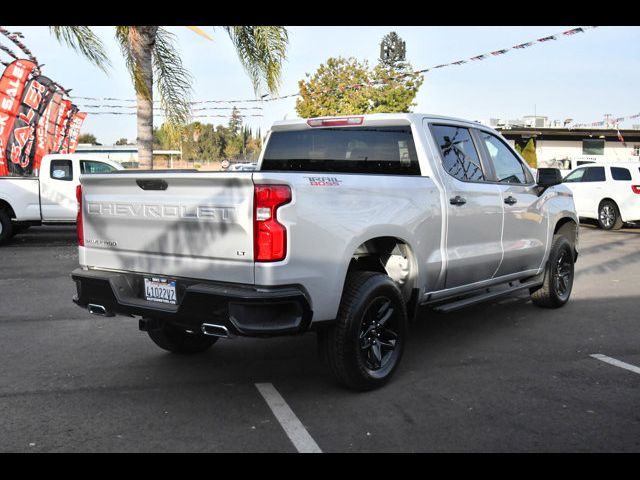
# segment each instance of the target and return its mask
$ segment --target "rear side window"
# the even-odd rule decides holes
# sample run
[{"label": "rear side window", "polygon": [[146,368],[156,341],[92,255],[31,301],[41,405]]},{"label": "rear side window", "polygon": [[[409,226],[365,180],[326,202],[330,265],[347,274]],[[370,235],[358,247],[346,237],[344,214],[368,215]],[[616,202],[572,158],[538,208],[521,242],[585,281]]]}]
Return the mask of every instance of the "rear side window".
[{"label": "rear side window", "polygon": [[605,181],[605,174],[604,167],[586,167],[584,176],[582,180],[584,182],[592,182]]},{"label": "rear side window", "polygon": [[366,127],[320,128],[296,131],[277,131],[272,133],[266,147],[261,170],[266,171],[295,171],[361,173],[407,175],[421,175],[415,147],[410,127]]},{"label": "rear side window", "polygon": [[631,178],[631,173],[628,169],[619,167],[611,167],[611,172],[613,180],[624,181],[629,181],[633,178]]},{"label": "rear side window", "polygon": [[50,166],[50,177],[53,179],[67,181],[73,181],[73,169],[71,160],[52,160]]},{"label": "rear side window", "polygon": [[438,145],[441,151],[443,167],[449,174],[458,179],[464,181],[481,181],[485,179],[481,166],[480,160],[474,144],[468,129],[456,126],[432,125],[432,130]]}]

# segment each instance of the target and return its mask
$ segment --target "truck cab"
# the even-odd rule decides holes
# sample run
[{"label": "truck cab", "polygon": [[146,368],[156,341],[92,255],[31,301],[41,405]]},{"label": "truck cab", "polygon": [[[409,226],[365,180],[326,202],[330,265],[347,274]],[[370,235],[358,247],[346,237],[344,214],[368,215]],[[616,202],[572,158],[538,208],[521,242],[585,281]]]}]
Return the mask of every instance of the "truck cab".
[{"label": "truck cab", "polygon": [[97,156],[81,154],[52,154],[44,157],[38,175],[40,186],[40,202],[41,218],[43,222],[75,222],[77,211],[76,186],[80,184],[80,175],[87,174],[110,173],[124,168],[116,162]]}]

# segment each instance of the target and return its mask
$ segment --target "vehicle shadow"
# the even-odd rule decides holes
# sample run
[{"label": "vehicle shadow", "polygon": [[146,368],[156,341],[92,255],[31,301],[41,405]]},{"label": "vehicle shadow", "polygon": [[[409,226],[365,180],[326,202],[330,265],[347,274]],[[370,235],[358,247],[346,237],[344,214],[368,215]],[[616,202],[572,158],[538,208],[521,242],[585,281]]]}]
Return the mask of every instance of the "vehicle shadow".
[{"label": "vehicle shadow", "polygon": [[[637,307],[637,299],[633,297],[617,297],[613,299],[573,299],[562,309],[545,309],[534,306],[526,293],[448,313],[441,313],[422,307],[410,326],[406,352],[393,381],[402,385],[442,368],[481,365],[495,360],[488,359],[497,353],[519,357],[530,366],[533,357],[545,358],[549,349],[557,348],[560,355],[575,355],[576,345],[581,346],[592,333],[585,325],[585,318],[603,318],[611,312],[611,305],[615,304],[615,312],[634,312]],[[191,356],[180,356],[157,350],[139,352],[140,358],[134,360],[135,368],[151,369],[157,382],[164,384],[184,383],[205,386],[267,382],[325,394],[330,392],[347,395],[353,395],[336,383],[318,355],[315,333],[311,332],[304,335],[269,339],[243,338],[232,340],[219,340],[207,353]]]},{"label": "vehicle shadow", "polygon": [[20,248],[28,246],[41,247],[62,246],[66,245],[71,246],[77,246],[77,235],[75,226],[68,226],[33,226],[21,233],[15,235],[2,247],[20,246]]}]

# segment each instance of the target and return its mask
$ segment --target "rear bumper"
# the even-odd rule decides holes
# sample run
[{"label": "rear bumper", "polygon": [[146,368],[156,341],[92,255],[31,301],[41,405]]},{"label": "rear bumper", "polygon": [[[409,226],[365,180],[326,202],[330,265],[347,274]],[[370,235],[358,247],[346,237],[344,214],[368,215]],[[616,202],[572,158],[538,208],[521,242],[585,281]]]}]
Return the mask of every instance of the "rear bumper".
[{"label": "rear bumper", "polygon": [[144,297],[144,275],[94,270],[75,269],[71,275],[76,284],[77,294],[72,300],[81,307],[86,308],[91,304],[103,307],[106,314],[134,315],[145,317],[199,331],[203,323],[222,325],[234,335],[249,336],[274,336],[301,333],[307,330],[311,322],[312,313],[306,292],[300,286],[272,287],[262,287],[176,278],[176,285],[178,304],[174,305],[148,301]]}]

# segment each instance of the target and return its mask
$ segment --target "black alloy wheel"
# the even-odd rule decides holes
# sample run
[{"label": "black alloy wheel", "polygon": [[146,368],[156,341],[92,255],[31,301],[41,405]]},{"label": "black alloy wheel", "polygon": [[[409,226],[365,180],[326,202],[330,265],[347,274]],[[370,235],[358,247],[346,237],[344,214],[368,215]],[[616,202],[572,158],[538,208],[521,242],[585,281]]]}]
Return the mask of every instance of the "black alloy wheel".
[{"label": "black alloy wheel", "polygon": [[398,339],[398,313],[392,304],[392,299],[385,297],[378,297],[372,301],[363,316],[359,334],[360,354],[361,352],[363,362],[372,374],[388,366],[392,359]]}]

